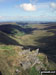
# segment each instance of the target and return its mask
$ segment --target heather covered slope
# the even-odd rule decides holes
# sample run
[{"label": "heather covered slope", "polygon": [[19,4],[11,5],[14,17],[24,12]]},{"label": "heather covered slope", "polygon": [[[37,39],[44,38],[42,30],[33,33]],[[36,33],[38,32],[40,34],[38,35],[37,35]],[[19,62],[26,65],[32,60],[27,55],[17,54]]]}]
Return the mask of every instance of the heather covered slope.
[{"label": "heather covered slope", "polygon": [[[21,25],[14,23],[7,24],[9,23],[5,24],[0,24],[0,72],[4,75],[15,75],[13,74],[17,75],[16,72],[18,73],[19,71],[20,75],[32,75],[32,71],[35,75],[38,73],[39,74],[40,69],[42,69],[46,70],[44,69],[50,70],[48,69],[52,70],[56,70],[56,66],[55,68],[56,64],[56,23],[44,24],[33,24]],[[39,65],[35,64],[34,66],[30,68],[31,67],[25,65],[32,65],[32,62],[34,65],[34,60],[38,60],[37,64],[40,60],[40,64]],[[37,49],[38,49],[39,47],[39,52],[36,57],[36,54],[35,56],[36,50]],[[20,65],[19,62],[22,62],[23,62],[23,66],[22,67],[22,63]],[[26,60],[26,56],[28,59],[28,57],[31,59]],[[32,52],[27,51],[27,50],[31,50]],[[27,68],[25,71],[24,68],[27,67]],[[29,60],[32,59],[32,61]],[[32,58],[33,57],[35,58]],[[41,63],[42,61],[42,64]],[[46,62],[48,63],[45,63]],[[42,68],[41,67],[42,65]]]}]

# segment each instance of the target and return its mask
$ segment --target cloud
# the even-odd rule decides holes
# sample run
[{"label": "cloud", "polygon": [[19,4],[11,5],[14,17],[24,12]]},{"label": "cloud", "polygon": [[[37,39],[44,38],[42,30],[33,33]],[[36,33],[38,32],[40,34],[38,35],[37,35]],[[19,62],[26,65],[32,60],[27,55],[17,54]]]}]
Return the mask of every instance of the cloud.
[{"label": "cloud", "polygon": [[49,8],[49,3],[39,3],[35,4],[29,3],[24,3],[22,4],[14,6],[17,8],[21,8],[26,11],[36,11],[38,9],[45,9]]},{"label": "cloud", "polygon": [[36,9],[36,5],[34,5],[30,3],[23,3],[25,4],[21,4],[20,7],[24,9],[26,11],[35,11]]},{"label": "cloud", "polygon": [[50,2],[50,6],[55,9],[56,9],[56,3],[52,2],[51,4]]},{"label": "cloud", "polygon": [[0,20],[6,18],[4,16],[0,16]]}]

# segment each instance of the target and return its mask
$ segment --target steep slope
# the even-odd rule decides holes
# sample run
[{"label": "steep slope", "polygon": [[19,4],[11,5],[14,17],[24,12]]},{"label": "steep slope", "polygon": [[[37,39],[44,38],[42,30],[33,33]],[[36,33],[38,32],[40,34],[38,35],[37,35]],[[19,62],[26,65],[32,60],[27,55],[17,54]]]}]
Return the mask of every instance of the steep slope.
[{"label": "steep slope", "polygon": [[4,44],[7,45],[19,45],[19,43],[15,41],[15,40],[10,37],[5,33],[1,31],[0,32],[0,45]]}]

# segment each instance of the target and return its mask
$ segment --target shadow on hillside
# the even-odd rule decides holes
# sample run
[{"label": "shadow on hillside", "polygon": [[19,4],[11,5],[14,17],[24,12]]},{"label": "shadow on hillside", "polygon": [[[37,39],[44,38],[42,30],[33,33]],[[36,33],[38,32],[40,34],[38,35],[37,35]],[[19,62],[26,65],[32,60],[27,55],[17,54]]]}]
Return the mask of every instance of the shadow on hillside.
[{"label": "shadow on hillside", "polygon": [[15,29],[19,31],[24,32],[26,34],[30,34],[35,30],[37,30],[37,28],[24,28],[18,25],[8,24],[2,24],[4,25],[0,25],[0,31],[5,32],[5,33],[14,35],[18,32],[16,31],[15,30]]},{"label": "shadow on hillside", "polygon": [[9,36],[4,33],[0,31],[0,44],[11,45],[21,45],[13,39],[9,37]]},{"label": "shadow on hillside", "polygon": [[[56,29],[55,31],[56,27],[56,26],[48,26],[50,27],[46,28],[47,32],[51,32],[55,34],[52,36],[45,36],[39,39],[40,40],[34,40],[37,42],[41,43],[43,45],[40,45],[40,52],[45,53],[47,55],[48,59],[49,59],[55,62],[56,64]],[[51,30],[52,29],[54,30]]]},{"label": "shadow on hillside", "polygon": [[47,25],[49,26],[43,29],[44,30],[56,29],[56,25],[51,25],[53,26]]},{"label": "shadow on hillside", "polygon": [[[28,27],[28,28],[24,28],[18,25],[13,25],[13,24],[2,24],[2,25],[0,25],[0,30],[1,32],[0,32],[0,42],[1,44],[7,44],[7,45],[20,45],[20,44],[18,44],[18,42],[8,36],[8,35],[3,34],[6,33],[6,34],[11,34],[11,36],[14,36],[16,33],[19,33],[17,31],[21,31],[21,32],[24,32],[25,34],[32,34],[33,31],[36,30],[37,28],[30,28]],[[15,30],[17,30],[15,31]],[[5,32],[3,33],[3,32]]]}]

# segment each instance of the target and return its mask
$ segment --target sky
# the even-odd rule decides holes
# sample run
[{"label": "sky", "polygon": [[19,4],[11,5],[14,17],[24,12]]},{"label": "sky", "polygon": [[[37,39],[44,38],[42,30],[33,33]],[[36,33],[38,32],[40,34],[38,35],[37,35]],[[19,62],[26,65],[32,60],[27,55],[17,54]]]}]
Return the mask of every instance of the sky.
[{"label": "sky", "polygon": [[56,23],[56,0],[0,0],[0,21],[55,21]]}]

